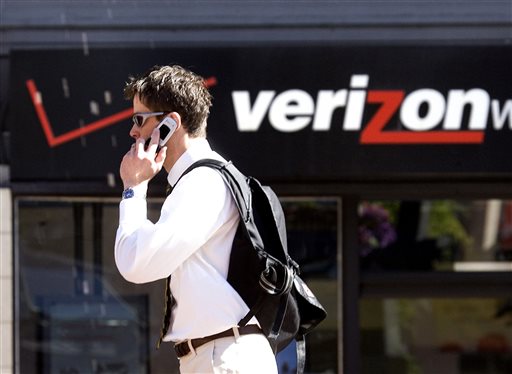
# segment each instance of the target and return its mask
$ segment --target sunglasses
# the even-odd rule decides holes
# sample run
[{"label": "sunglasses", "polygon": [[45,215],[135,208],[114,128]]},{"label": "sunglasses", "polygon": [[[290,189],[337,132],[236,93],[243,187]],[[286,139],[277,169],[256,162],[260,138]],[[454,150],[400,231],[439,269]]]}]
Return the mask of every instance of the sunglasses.
[{"label": "sunglasses", "polygon": [[141,112],[139,113],[135,113],[132,118],[133,122],[137,127],[141,128],[144,124],[147,119],[151,117],[169,114],[171,112]]}]

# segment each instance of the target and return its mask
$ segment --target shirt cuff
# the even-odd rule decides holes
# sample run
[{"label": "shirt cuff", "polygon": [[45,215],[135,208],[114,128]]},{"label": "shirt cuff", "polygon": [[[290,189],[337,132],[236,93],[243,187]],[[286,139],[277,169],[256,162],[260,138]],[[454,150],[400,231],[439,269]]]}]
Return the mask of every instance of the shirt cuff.
[{"label": "shirt cuff", "polygon": [[119,221],[120,225],[128,229],[129,231],[141,225],[145,220],[147,216],[147,204],[145,199],[141,198],[131,198],[127,199],[123,199],[120,203],[119,208]]}]

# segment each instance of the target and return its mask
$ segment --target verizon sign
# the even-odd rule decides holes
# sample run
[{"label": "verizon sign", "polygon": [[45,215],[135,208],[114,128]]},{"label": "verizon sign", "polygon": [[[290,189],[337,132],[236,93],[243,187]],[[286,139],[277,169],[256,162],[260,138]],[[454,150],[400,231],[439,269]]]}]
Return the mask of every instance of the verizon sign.
[{"label": "verizon sign", "polygon": [[140,74],[152,66],[172,62],[188,67],[202,75],[214,98],[208,126],[208,137],[214,149],[233,161],[242,170],[267,182],[327,182],[407,179],[422,180],[512,180],[512,164],[509,160],[512,141],[512,46],[352,46],[207,47],[150,49],[90,49],[87,54],[80,50],[13,51],[10,63],[11,70],[8,127],[11,132],[11,176],[13,181],[92,182],[116,189],[119,183],[119,161],[133,142],[129,136],[131,104],[123,99],[122,91],[128,76]]},{"label": "verizon sign", "polygon": [[[361,133],[359,140],[360,144],[459,143],[483,143],[487,127],[495,130],[512,129],[512,99],[501,102],[492,98],[486,90],[478,88],[467,89],[451,89],[445,94],[431,88],[419,88],[413,91],[369,89],[370,75],[352,75],[349,88],[334,90],[319,90],[314,96],[302,89],[292,89],[278,93],[273,90],[259,91],[252,101],[249,91],[232,91],[233,107],[238,130],[242,132],[254,132],[259,130],[265,118],[275,130],[286,133],[300,131],[308,127],[315,131],[329,131],[334,125],[346,131],[356,131]],[[366,105],[377,104],[378,109],[367,123],[363,124],[363,116]],[[398,114],[402,130],[386,131],[392,118]],[[333,112],[341,108],[345,112],[341,123],[333,123]],[[465,109],[470,113],[464,122]]]}]

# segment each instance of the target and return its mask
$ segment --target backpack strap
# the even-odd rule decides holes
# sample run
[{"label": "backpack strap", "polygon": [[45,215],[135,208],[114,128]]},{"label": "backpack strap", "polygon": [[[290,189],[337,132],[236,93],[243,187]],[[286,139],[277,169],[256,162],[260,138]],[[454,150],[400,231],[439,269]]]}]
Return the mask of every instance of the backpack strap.
[{"label": "backpack strap", "polygon": [[257,300],[246,315],[238,322],[238,326],[241,327],[245,326],[249,321],[252,317],[254,317],[264,304],[265,300],[264,294],[260,291],[260,292],[259,296]]},{"label": "backpack strap", "polygon": [[297,366],[297,374],[303,374],[305,368],[306,352],[306,348],[305,335],[301,335],[296,338],[296,344]]}]

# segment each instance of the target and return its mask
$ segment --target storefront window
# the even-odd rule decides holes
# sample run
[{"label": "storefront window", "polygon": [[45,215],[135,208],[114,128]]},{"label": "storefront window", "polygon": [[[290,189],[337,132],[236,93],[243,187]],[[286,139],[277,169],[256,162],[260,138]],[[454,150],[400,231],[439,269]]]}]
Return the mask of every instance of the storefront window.
[{"label": "storefront window", "polygon": [[359,253],[363,270],[419,271],[512,271],[512,200],[440,200],[398,201],[389,201],[363,201],[359,207]]},{"label": "storefront window", "polygon": [[[16,357],[20,373],[178,373],[178,362],[165,343],[158,352],[155,347],[161,325],[163,307],[164,283],[160,281],[140,285],[129,283],[121,277],[114,263],[113,247],[118,220],[118,200],[97,200],[29,199],[21,198],[16,201],[17,248],[16,317]],[[338,200],[306,200],[284,200],[284,208],[287,218],[290,254],[302,265],[302,276],[326,308],[330,316],[308,338],[307,368],[309,373],[337,372],[337,277],[336,266],[338,214]],[[281,374],[291,372],[295,364],[294,351],[291,347],[279,356]],[[149,219],[157,221],[162,200],[151,201],[148,208]]]},{"label": "storefront window", "polygon": [[469,299],[381,299],[365,298],[360,301],[361,350],[362,373],[370,374],[383,372],[396,374],[409,373],[437,374],[442,373],[463,374],[512,373],[512,367],[512,305],[510,299],[473,298]]},{"label": "storefront window", "polygon": [[[176,371],[177,365],[170,355],[158,354],[155,348],[163,306],[164,283],[158,282],[142,285],[127,283],[119,274],[114,263],[113,246],[118,219],[118,203],[82,201],[22,200],[17,201],[18,251],[19,266],[17,294],[18,314],[16,323],[20,373],[123,373],[132,372],[143,373]],[[150,205],[149,211],[152,216],[158,214],[157,206]]]},{"label": "storefront window", "polygon": [[[306,336],[306,372],[311,374],[318,373],[338,373],[338,307],[340,303],[337,296],[338,292],[338,264],[337,260],[338,248],[338,234],[340,207],[338,199],[282,199],[283,208],[286,218],[289,254],[301,265],[301,278],[305,280],[313,292],[327,311],[327,318],[310,333]],[[280,373],[296,373],[295,345],[293,343],[278,356],[278,361]]]}]

